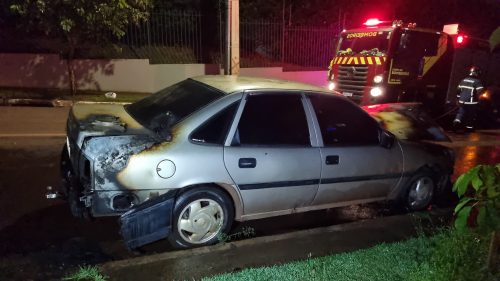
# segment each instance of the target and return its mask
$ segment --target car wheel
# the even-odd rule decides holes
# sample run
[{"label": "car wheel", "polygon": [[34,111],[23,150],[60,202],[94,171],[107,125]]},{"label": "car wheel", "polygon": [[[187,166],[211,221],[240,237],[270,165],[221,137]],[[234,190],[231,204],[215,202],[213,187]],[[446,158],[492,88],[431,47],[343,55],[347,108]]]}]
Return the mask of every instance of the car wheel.
[{"label": "car wheel", "polygon": [[215,188],[206,187],[192,189],[180,195],[176,201],[172,218],[172,231],[169,240],[173,247],[178,248],[189,248],[213,244],[217,242],[221,234],[228,234],[234,217],[234,209],[228,196],[223,192]]},{"label": "car wheel", "polygon": [[426,209],[429,206],[433,199],[436,185],[433,177],[431,173],[427,172],[422,172],[413,177],[412,177],[410,181],[404,197],[404,204],[407,209],[411,211],[418,211]]}]

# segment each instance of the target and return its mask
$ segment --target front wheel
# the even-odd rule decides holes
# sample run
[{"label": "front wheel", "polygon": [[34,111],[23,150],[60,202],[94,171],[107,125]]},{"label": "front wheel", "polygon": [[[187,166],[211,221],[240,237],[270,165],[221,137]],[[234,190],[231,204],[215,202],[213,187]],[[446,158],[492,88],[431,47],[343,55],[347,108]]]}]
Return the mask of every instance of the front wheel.
[{"label": "front wheel", "polygon": [[234,218],[234,209],[231,203],[229,196],[222,191],[211,187],[194,188],[180,195],[176,201],[172,221],[172,231],[169,240],[173,247],[178,248],[188,248],[213,244],[217,242],[220,235],[228,233]]},{"label": "front wheel", "polygon": [[404,200],[404,204],[407,209],[411,211],[418,211],[426,209],[431,203],[433,199],[434,194],[436,185],[431,173],[427,172],[422,172],[411,178],[408,188],[405,193]]}]

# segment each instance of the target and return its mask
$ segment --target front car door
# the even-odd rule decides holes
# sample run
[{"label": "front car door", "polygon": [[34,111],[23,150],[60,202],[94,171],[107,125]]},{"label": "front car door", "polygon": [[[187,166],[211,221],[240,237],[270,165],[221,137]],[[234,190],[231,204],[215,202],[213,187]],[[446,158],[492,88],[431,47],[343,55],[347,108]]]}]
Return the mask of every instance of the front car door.
[{"label": "front car door", "polygon": [[316,140],[315,136],[312,132],[311,115],[306,114],[305,107],[305,97],[300,93],[253,92],[247,93],[237,114],[224,150],[224,159],[227,170],[240,191],[244,206],[244,218],[254,218],[291,213],[294,209],[310,205],[315,197],[319,182],[321,165],[319,148],[312,145]]},{"label": "front car door", "polygon": [[402,150],[397,142],[390,148],[385,148],[379,145],[379,135],[380,129],[377,122],[359,107],[346,99],[331,95],[308,94],[311,106],[316,114],[316,119],[321,135],[320,145],[322,169],[320,186],[316,197],[313,203],[316,207],[324,205],[343,205],[347,202],[358,203],[385,199],[401,178],[403,170],[403,161]]}]

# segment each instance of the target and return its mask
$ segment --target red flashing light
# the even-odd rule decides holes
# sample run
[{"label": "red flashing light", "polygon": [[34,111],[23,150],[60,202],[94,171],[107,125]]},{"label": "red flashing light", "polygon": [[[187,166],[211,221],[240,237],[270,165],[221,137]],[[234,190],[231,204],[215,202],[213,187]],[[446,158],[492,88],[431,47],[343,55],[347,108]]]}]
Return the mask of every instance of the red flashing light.
[{"label": "red flashing light", "polygon": [[458,35],[456,39],[454,40],[456,41],[458,45],[460,45],[464,44],[467,39],[467,36],[465,35]]},{"label": "red flashing light", "polygon": [[384,22],[379,20],[380,19],[372,18],[372,19],[368,19],[364,24],[366,26],[376,26]]}]

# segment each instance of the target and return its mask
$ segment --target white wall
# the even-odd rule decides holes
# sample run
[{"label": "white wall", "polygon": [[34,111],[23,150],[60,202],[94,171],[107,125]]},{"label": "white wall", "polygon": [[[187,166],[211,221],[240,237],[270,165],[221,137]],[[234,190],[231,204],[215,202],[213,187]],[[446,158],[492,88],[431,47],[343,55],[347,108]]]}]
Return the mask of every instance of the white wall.
[{"label": "white wall", "polygon": [[327,80],[327,70],[321,71],[303,71],[283,72],[283,69],[280,67],[275,67],[271,68],[240,68],[240,75],[249,76],[265,77],[270,78],[280,79],[293,81],[305,83],[327,88],[328,83]]},{"label": "white wall", "polygon": [[[86,60],[73,60],[78,89],[87,90],[144,92],[154,92],[163,88],[190,77],[208,74],[214,74],[218,72],[217,66],[200,64],[159,64],[151,65],[147,59],[108,60]],[[61,59],[58,55],[50,54],[0,54],[0,87],[31,88],[50,88],[69,89],[66,61]],[[283,72],[281,68],[244,68],[240,69],[240,75],[264,77],[302,82],[326,87],[326,71],[292,72]]]}]

